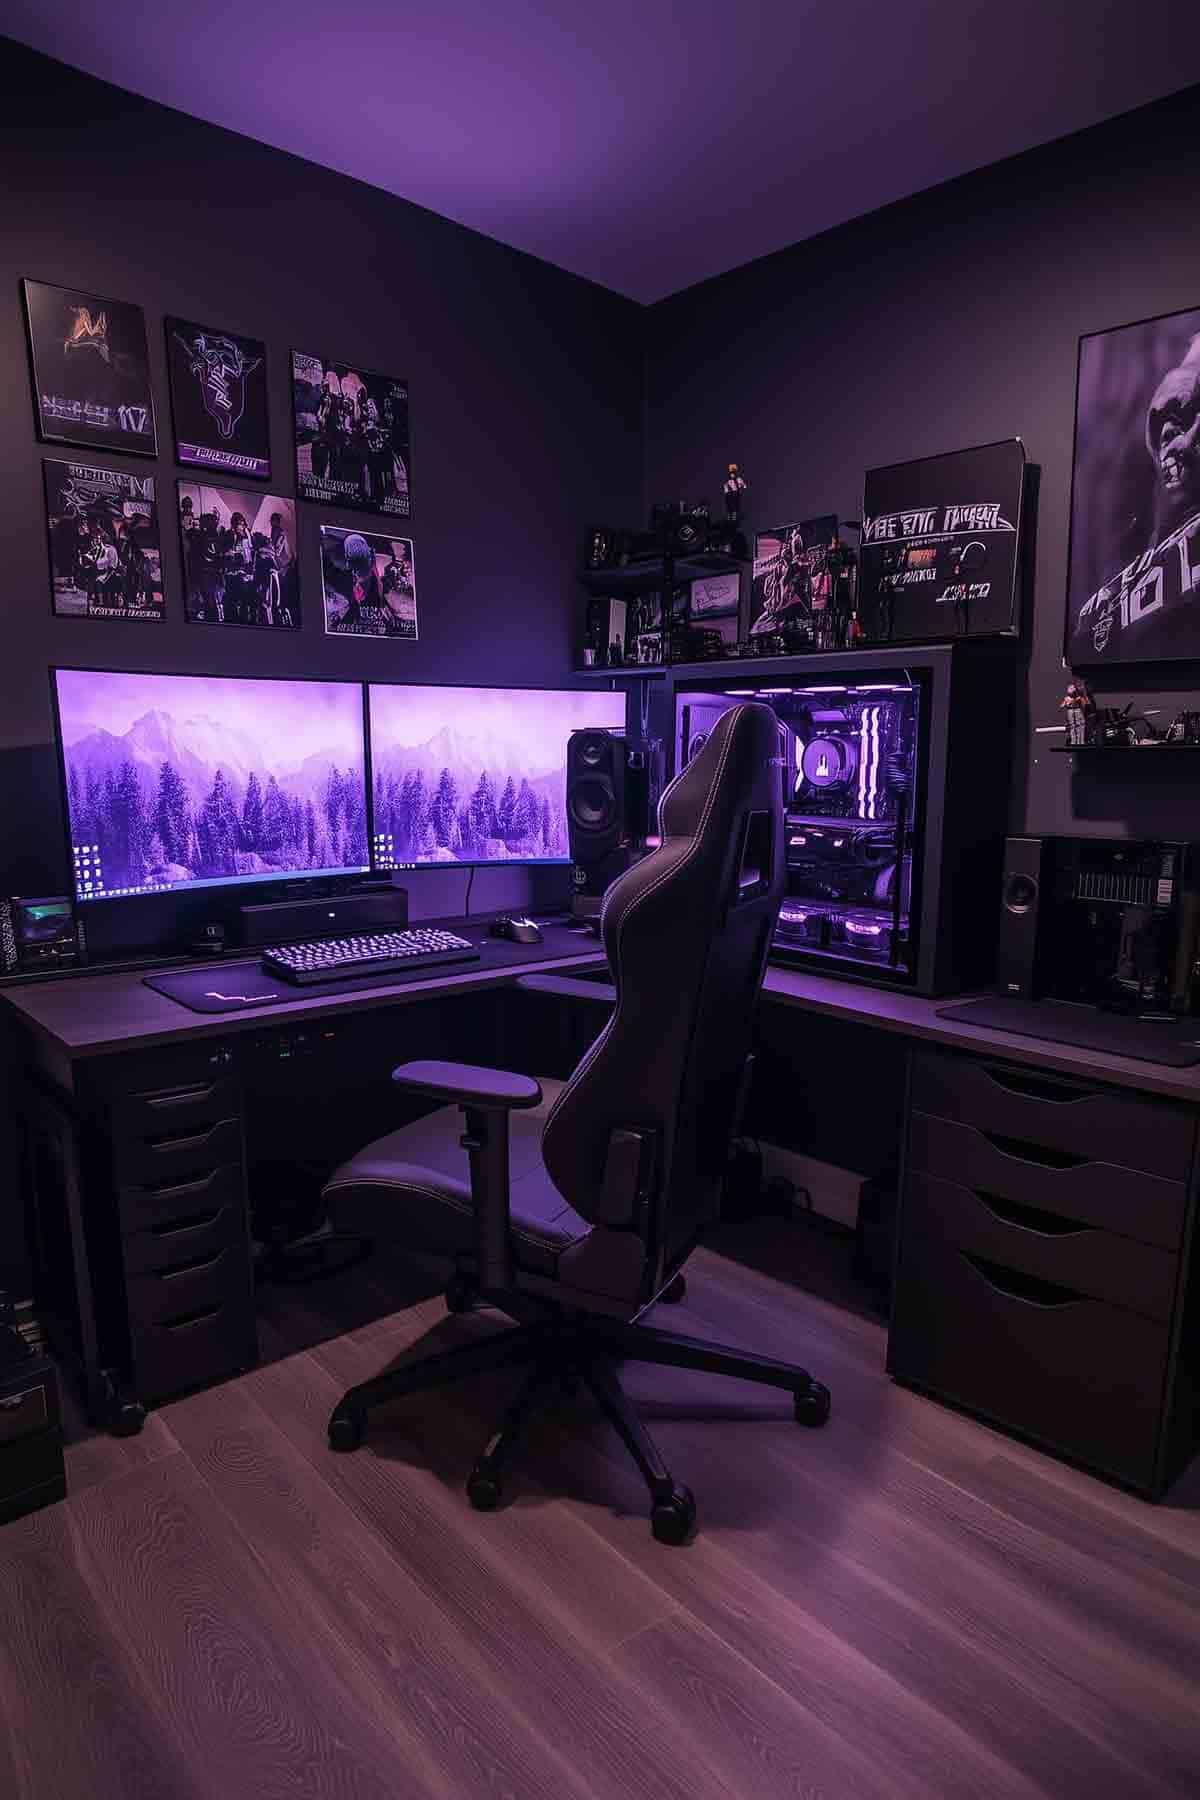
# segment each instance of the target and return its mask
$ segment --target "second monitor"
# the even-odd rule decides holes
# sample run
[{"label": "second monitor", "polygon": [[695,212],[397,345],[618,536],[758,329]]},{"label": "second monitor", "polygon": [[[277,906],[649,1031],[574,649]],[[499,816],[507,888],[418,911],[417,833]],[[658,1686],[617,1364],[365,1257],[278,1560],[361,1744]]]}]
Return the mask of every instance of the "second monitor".
[{"label": "second monitor", "polygon": [[622,730],[627,715],[624,694],[602,691],[372,684],[368,690],[373,787],[373,862],[381,870],[451,862],[467,864],[567,862],[569,858],[566,812],[567,745],[572,731],[584,726]]}]

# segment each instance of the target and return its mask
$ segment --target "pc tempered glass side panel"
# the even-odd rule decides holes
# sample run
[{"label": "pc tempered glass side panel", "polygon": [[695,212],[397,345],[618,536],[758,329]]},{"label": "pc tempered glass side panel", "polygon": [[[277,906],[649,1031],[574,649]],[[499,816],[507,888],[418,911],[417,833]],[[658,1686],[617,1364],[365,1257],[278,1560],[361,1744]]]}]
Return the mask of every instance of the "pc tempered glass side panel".
[{"label": "pc tempered glass side panel", "polygon": [[[787,886],[773,945],[774,954],[909,981],[915,976],[917,951],[913,866],[919,867],[924,828],[923,733],[928,691],[917,672],[858,667],[844,675],[823,671],[809,683],[798,676],[756,690],[752,697],[772,707],[779,721],[785,787]],[[678,689],[676,696],[676,768],[681,768],[700,751],[718,717],[744,693]]]},{"label": "pc tempered glass side panel", "polygon": [[188,888],[246,885],[287,877],[326,877],[368,870],[365,741],[361,683],[204,677],[59,668],[53,672],[75,898],[88,903]]},{"label": "pc tempered glass side panel", "polygon": [[373,794],[373,864],[380,870],[415,868],[432,864],[561,863],[569,860],[566,806],[567,744],[572,731],[585,727],[625,729],[626,695],[610,691],[370,684],[369,707]]}]

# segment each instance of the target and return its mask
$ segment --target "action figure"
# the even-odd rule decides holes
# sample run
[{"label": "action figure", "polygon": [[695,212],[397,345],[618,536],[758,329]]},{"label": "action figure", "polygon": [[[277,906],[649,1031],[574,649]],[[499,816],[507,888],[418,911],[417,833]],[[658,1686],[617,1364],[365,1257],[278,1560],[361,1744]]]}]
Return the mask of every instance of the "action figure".
[{"label": "action figure", "polygon": [[1093,709],[1094,703],[1085,683],[1080,678],[1072,678],[1060,703],[1060,709],[1066,709],[1067,743],[1069,747],[1083,746],[1087,740],[1087,713]]},{"label": "action figure", "polygon": [[740,520],[744,494],[749,486],[739,470],[739,465],[734,461],[727,465],[727,477],[723,485],[724,501],[727,520],[733,525]]}]

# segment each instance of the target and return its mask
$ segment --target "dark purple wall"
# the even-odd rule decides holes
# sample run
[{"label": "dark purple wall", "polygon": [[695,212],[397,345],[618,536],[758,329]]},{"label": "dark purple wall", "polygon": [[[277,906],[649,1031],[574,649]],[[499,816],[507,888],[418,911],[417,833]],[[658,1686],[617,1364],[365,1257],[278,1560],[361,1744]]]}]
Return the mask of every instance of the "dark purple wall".
[{"label": "dark purple wall", "polygon": [[[60,889],[64,876],[46,670],[55,661],[195,672],[325,675],[423,681],[561,682],[571,665],[575,565],[588,516],[627,518],[641,511],[642,311],[635,304],[374,189],[139,99],[2,41],[0,85],[0,365],[5,374],[0,446],[4,577],[0,589],[0,892]],[[187,625],[183,611],[162,319],[167,312],[263,337],[268,345],[273,465],[286,491],[294,491],[287,368],[293,344],[409,378],[412,396],[414,519],[420,641],[414,646],[326,639],[321,628],[318,522],[372,525],[366,516],[300,507],[303,630],[296,635]],[[158,474],[168,621],[160,625],[53,618],[50,613],[41,456],[88,455],[36,442],[18,281],[26,275],[138,302],[145,308],[159,420]],[[462,879],[429,874],[413,904],[426,913],[460,906]],[[476,882],[476,905],[506,904],[502,876],[489,872]],[[96,454],[99,461],[145,471],[146,461]]]},{"label": "dark purple wall", "polygon": [[[641,507],[642,311],[632,303],[383,193],[126,94],[0,40],[0,393],[0,893],[61,891],[66,881],[47,677],[52,662],[225,674],[299,674],[421,680],[560,683],[570,667],[578,548],[587,517],[636,517]],[[167,312],[263,337],[268,345],[273,465],[293,492],[287,360],[292,345],[362,362],[411,381],[414,452],[414,520],[420,639],[414,647],[327,639],[322,632],[317,531],[320,520],[371,525],[366,516],[300,508],[304,626],[297,635],[201,627],[184,623],[162,321]],[[77,454],[35,440],[19,285],[24,276],[91,289],[145,308],[160,430],[159,487],[168,618],[164,625],[57,619],[50,614],[41,457]],[[551,897],[522,871],[481,871],[473,901],[481,909]],[[410,881],[415,915],[461,910],[464,873],[428,871]],[[10,1107],[0,1096],[0,1192],[12,1193]],[[0,1226],[0,1282],[22,1259],[11,1223]],[[148,462],[95,453],[99,462],[146,471]],[[140,901],[135,938],[153,931]]]},{"label": "dark purple wall", "polygon": [[[719,503],[725,461],[737,458],[751,482],[751,526],[831,513],[859,518],[865,468],[1016,435],[1041,469],[1032,641],[1025,729],[1058,723],[1077,340],[1081,334],[1156,313],[1200,306],[1200,233],[1196,228],[1196,195],[1200,190],[1199,89],[968,177],[674,296],[649,312],[647,497],[701,496]],[[1047,754],[1047,739],[1030,736],[1013,745],[1012,826],[1034,832],[1200,835],[1190,758],[1169,769],[1072,775],[1069,758]],[[1146,682],[1144,702],[1171,710],[1195,701],[1200,669],[1189,664],[1166,695]],[[1124,701],[1134,687],[1103,692],[1100,700]]]}]

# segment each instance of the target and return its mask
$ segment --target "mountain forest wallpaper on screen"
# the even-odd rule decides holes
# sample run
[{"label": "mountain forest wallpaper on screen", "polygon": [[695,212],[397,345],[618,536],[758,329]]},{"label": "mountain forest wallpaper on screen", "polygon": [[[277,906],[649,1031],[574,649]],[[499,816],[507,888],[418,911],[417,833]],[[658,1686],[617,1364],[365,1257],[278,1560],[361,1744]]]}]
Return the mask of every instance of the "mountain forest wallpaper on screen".
[{"label": "mountain forest wallpaper on screen", "polygon": [[59,670],[57,680],[72,846],[87,848],[87,898],[202,881],[264,879],[279,873],[366,867],[367,849],[361,690],[358,684],[272,680],[209,681],[199,677],[131,675]]},{"label": "mountain forest wallpaper on screen", "polygon": [[573,691],[435,687],[404,685],[370,687],[374,829],[382,860],[400,862],[479,861],[566,859],[569,853],[566,813],[567,742],[572,731],[583,726],[623,727],[625,719],[624,695]]}]

